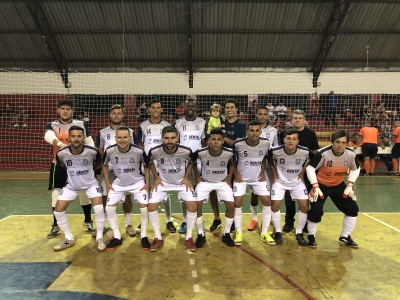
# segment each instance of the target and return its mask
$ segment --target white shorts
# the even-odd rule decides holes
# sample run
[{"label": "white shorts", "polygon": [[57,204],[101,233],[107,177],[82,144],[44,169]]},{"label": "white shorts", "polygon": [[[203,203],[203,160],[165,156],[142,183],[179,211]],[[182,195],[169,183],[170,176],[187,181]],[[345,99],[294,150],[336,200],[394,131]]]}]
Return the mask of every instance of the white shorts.
[{"label": "white shorts", "polygon": [[216,183],[206,182],[202,181],[204,182],[201,182],[197,185],[195,190],[197,195],[197,198],[199,201],[202,200],[207,203],[210,192],[214,190],[217,192],[218,200],[219,202],[223,201],[227,201],[232,202],[234,201],[232,189],[226,182],[220,182]]},{"label": "white shorts", "polygon": [[266,181],[261,182],[257,181],[253,182],[244,182],[244,181],[239,183],[234,181],[233,184],[233,195],[236,196],[241,196],[245,195],[247,185],[251,185],[250,186],[255,195],[264,196],[270,196],[269,187]]},{"label": "white shorts", "polygon": [[[103,196],[107,196],[106,182],[105,181],[103,171],[101,174],[101,182],[102,194]],[[114,180],[115,176],[114,170],[110,168],[108,174],[108,178],[110,183],[112,184],[113,180]]]},{"label": "white shorts", "polygon": [[143,190],[141,190],[145,184],[144,180],[143,180],[127,186],[122,186],[114,184],[112,186],[114,190],[110,190],[107,199],[107,205],[111,205],[125,202],[125,196],[131,194],[134,196],[134,200],[139,203],[142,204],[148,204],[148,195],[147,191]]},{"label": "white shorts", "polygon": [[77,196],[79,192],[85,192],[89,199],[102,196],[101,192],[101,188],[97,184],[85,190],[81,190],[77,191],[70,188],[68,184],[61,190],[61,191],[57,200],[66,201],[74,200]]},{"label": "white shorts", "polygon": [[186,191],[186,187],[184,184],[180,185],[168,184],[170,183],[163,182],[163,185],[158,185],[157,187],[157,191],[150,192],[149,203],[153,203],[164,202],[167,200],[168,196],[168,192],[172,191],[176,191],[178,196],[179,201],[197,201],[197,199],[194,191],[188,190],[190,191]]},{"label": "white shorts", "polygon": [[284,198],[285,190],[290,191],[291,198],[294,200],[307,200],[308,198],[308,192],[306,187],[304,183],[300,180],[293,186],[289,186],[285,185],[280,182],[276,181],[272,186],[271,195],[271,200],[283,200]]}]

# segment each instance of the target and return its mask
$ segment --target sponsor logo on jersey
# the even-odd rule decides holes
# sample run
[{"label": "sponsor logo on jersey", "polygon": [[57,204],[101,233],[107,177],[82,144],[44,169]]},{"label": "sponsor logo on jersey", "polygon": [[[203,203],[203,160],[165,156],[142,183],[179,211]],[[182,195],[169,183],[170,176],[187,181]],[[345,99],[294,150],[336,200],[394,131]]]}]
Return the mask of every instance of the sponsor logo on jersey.
[{"label": "sponsor logo on jersey", "polygon": [[77,171],[76,174],[78,176],[85,175],[89,173],[89,170],[84,170],[82,171]]},{"label": "sponsor logo on jersey", "polygon": [[135,172],[135,168],[125,168],[124,170],[123,168],[123,173],[128,173]]},{"label": "sponsor logo on jersey", "polygon": [[344,166],[348,166],[348,161],[346,159],[344,162]]},{"label": "sponsor logo on jersey", "polygon": [[262,156],[263,154],[263,150],[259,150],[259,154],[257,155]]},{"label": "sponsor logo on jersey", "polygon": [[181,172],[182,170],[182,168],[179,168],[175,169],[168,169],[168,173],[171,174],[176,174]]},{"label": "sponsor logo on jersey", "polygon": [[197,124],[195,127],[195,131],[196,129],[197,131],[201,129],[200,128]]},{"label": "sponsor logo on jersey", "polygon": [[212,171],[212,174],[224,174],[225,172],[225,170],[216,170]]},{"label": "sponsor logo on jersey", "polygon": [[270,133],[266,133],[266,138],[269,139],[270,137]]},{"label": "sponsor logo on jersey", "polygon": [[208,174],[206,175],[211,174],[211,170],[206,170],[205,173]]},{"label": "sponsor logo on jersey", "polygon": [[189,140],[200,140],[200,137],[197,135],[189,135]]},{"label": "sponsor logo on jersey", "polygon": [[75,174],[75,172],[73,171],[69,171],[69,175],[72,176],[76,175]]},{"label": "sponsor logo on jersey", "polygon": [[279,159],[279,163],[281,164],[285,164],[285,159]]},{"label": "sponsor logo on jersey", "polygon": [[146,129],[146,133],[147,135],[151,134],[151,129]]},{"label": "sponsor logo on jersey", "polygon": [[179,158],[176,159],[176,164],[181,164],[181,159]]},{"label": "sponsor logo on jersey", "polygon": [[347,174],[347,172],[334,172],[334,176],[343,176]]},{"label": "sponsor logo on jersey", "polygon": [[162,143],[161,139],[154,139],[151,141],[155,144],[161,144]]},{"label": "sponsor logo on jersey", "polygon": [[234,186],[233,188],[233,192],[236,192],[237,190],[237,186]]},{"label": "sponsor logo on jersey", "polygon": [[301,171],[298,169],[287,169],[287,173],[298,173]]},{"label": "sponsor logo on jersey", "polygon": [[84,165],[87,165],[88,164],[88,160],[86,159],[84,159],[83,162]]},{"label": "sponsor logo on jersey", "polygon": [[250,162],[247,161],[243,162],[244,167],[245,166],[248,166],[250,164],[248,163]]},{"label": "sponsor logo on jersey", "polygon": [[122,173],[122,169],[120,168],[118,168],[117,171],[118,173]]},{"label": "sponsor logo on jersey", "polygon": [[226,130],[225,133],[227,135],[234,136],[234,131],[232,131]]},{"label": "sponsor logo on jersey", "polygon": [[295,164],[300,165],[300,159],[296,159]]},{"label": "sponsor logo on jersey", "polygon": [[183,135],[183,139],[185,142],[188,138],[188,136],[187,135]]},{"label": "sponsor logo on jersey", "polygon": [[135,163],[135,162],[134,158],[130,158],[129,163],[131,164]]},{"label": "sponsor logo on jersey", "polygon": [[271,190],[271,195],[275,195],[275,190]]},{"label": "sponsor logo on jersey", "polygon": [[261,166],[262,162],[263,161],[250,161],[250,166]]},{"label": "sponsor logo on jersey", "polygon": [[192,196],[196,198],[197,196],[197,192],[196,191],[192,191]]},{"label": "sponsor logo on jersey", "polygon": [[220,164],[220,166],[225,166],[225,162],[223,160]]}]

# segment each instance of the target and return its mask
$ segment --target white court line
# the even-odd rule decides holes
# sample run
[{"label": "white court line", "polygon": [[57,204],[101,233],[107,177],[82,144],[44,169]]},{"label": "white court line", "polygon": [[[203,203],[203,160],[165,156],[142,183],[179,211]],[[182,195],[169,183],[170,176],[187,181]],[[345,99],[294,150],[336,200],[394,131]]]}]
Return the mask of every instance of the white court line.
[{"label": "white court line", "polygon": [[379,220],[379,219],[373,217],[365,213],[362,214],[384,225],[398,232],[400,232],[400,230],[384,222]]},{"label": "white court line", "polygon": [[195,265],[195,260],[193,259],[189,259],[190,265]]},{"label": "white court line", "polygon": [[193,291],[195,292],[199,292],[200,291],[199,286],[198,284],[194,284],[193,287]]},{"label": "white court line", "polygon": [[9,218],[13,216],[11,215],[9,216],[8,216],[0,220],[0,222]]},{"label": "white court line", "polygon": [[197,271],[193,270],[195,271],[192,271],[192,276],[193,278],[197,278],[198,276]]}]

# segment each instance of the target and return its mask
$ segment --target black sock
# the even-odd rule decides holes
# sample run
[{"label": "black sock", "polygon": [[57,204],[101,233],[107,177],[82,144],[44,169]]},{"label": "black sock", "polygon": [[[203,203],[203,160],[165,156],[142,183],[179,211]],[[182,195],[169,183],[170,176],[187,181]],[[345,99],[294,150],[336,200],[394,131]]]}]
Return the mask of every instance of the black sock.
[{"label": "black sock", "polygon": [[92,205],[90,204],[86,205],[81,205],[82,208],[85,216],[85,220],[86,224],[88,222],[92,222],[91,215],[91,213]]},{"label": "black sock", "polygon": [[53,225],[51,226],[57,226],[57,220],[54,214],[55,207],[52,207],[53,217]]}]

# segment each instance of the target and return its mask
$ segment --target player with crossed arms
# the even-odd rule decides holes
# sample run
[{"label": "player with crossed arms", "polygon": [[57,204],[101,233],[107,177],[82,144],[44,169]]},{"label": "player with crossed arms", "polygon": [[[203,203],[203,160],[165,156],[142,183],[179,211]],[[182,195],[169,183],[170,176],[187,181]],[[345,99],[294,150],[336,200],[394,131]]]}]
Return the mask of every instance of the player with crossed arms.
[{"label": "player with crossed arms", "polygon": [[106,248],[103,238],[103,231],[105,222],[105,218],[100,189],[93,169],[97,169],[101,164],[101,156],[99,152],[96,148],[83,144],[85,137],[83,128],[78,126],[71,126],[69,130],[69,137],[70,145],[59,150],[56,155],[57,165],[67,168],[68,177],[66,186],[61,191],[58,197],[55,207],[54,214],[57,220],[58,225],[65,235],[65,237],[58,245],[54,247],[54,251],[60,251],[75,245],[74,237],[71,232],[65,211],[71,203],[76,197],[80,191],[84,191],[92,203],[94,211],[96,215],[96,228],[97,226],[96,242],[98,251],[104,251]]},{"label": "player with crossed arms", "polygon": [[[116,145],[111,146],[106,149],[103,159],[103,174],[109,174],[109,164],[113,168],[116,179],[111,183],[107,175],[104,178],[106,182],[106,187],[108,195],[106,208],[107,216],[114,234],[110,243],[106,246],[107,250],[112,250],[117,246],[122,244],[122,240],[121,233],[118,226],[118,221],[116,213],[117,204],[125,202],[125,196],[132,194],[139,205],[141,216],[141,245],[144,250],[148,250],[151,247],[147,237],[148,213],[147,207],[148,203],[149,180],[150,179],[147,156],[142,148],[133,144],[132,139],[131,131],[127,126],[122,126],[116,129],[115,134]],[[144,166],[145,174],[142,174],[141,169],[142,164]]]}]

